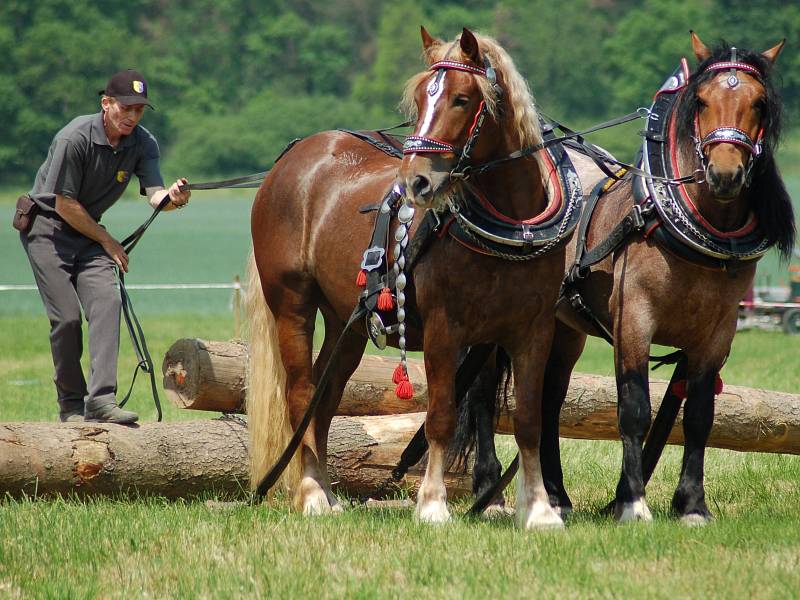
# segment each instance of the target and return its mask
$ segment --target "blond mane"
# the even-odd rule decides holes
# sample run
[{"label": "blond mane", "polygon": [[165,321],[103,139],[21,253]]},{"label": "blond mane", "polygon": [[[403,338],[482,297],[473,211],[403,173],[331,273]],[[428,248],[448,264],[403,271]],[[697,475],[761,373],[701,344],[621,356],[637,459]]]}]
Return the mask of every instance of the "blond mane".
[{"label": "blond mane", "polygon": [[[508,53],[491,37],[475,33],[481,53],[488,58],[492,66],[500,75],[505,87],[505,93],[502,102],[508,106],[505,113],[513,117],[512,130],[517,133],[519,147],[523,148],[539,143],[542,139],[537,112],[532,94],[525,80],[516,68]],[[424,71],[411,77],[406,83],[400,107],[410,120],[417,118],[414,96],[416,88],[430,77],[430,71]],[[442,42],[430,47],[426,56],[429,64],[442,60],[453,49],[448,58],[455,60],[465,61],[458,43],[460,39],[460,35],[451,43]],[[483,77],[478,77],[477,80],[490,115],[499,121],[498,99],[489,81]]]}]

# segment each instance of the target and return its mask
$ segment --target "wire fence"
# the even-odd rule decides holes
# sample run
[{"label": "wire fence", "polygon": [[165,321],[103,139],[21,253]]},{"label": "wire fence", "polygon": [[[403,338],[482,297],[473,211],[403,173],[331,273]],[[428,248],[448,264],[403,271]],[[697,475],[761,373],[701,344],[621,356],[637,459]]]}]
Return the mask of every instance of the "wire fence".
[{"label": "wire fence", "polygon": [[[237,274],[232,282],[226,283],[172,283],[150,284],[126,284],[126,290],[149,290],[153,291],[186,290],[232,290],[229,307],[234,317],[234,323],[235,337],[240,337],[243,318],[243,312],[242,295],[244,288]],[[0,284],[0,292],[15,292],[38,291],[38,287],[34,284]]]}]

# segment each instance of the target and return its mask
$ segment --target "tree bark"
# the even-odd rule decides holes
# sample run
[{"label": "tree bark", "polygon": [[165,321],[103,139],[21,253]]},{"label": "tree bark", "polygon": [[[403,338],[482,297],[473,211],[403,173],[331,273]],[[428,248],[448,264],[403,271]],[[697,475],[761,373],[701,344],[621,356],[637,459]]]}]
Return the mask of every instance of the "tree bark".
[{"label": "tree bark", "polygon": [[[717,397],[715,420],[708,446],[735,450],[800,454],[800,395],[736,386],[726,385],[724,392]],[[203,358],[193,359],[184,350],[185,362],[199,367],[186,369],[175,358],[171,348],[164,360],[164,387],[180,395],[178,401],[173,393],[167,393],[179,406],[194,408],[198,405],[207,410],[223,410],[215,404],[217,390],[222,387],[229,387],[221,396],[229,395],[236,398],[237,406],[242,406],[245,390],[243,383],[247,358],[246,345],[236,343],[238,355],[233,359],[232,343],[181,340],[175,344],[200,354]],[[343,415],[381,415],[414,412],[426,409],[427,395],[424,367],[421,361],[409,360],[410,378],[414,385],[415,395],[411,401],[403,401],[396,398],[391,378],[397,360],[365,355],[347,387],[338,412]],[[619,440],[616,411],[616,384],[614,378],[574,373],[561,416],[561,436],[570,438]],[[513,433],[513,410],[515,402],[512,391],[508,411],[502,411],[497,428],[498,433]],[[667,382],[651,379],[651,402],[654,413],[660,405]],[[668,441],[674,444],[683,444],[682,413]],[[182,369],[186,374],[183,383],[178,389],[176,375]],[[193,397],[193,389],[201,390]]]},{"label": "tree bark", "polygon": [[[244,419],[223,419],[161,423],[144,423],[137,427],[104,424],[20,423],[0,423],[0,497],[44,496],[74,494],[81,496],[161,496],[169,498],[190,498],[208,494],[238,498],[248,495],[248,433]],[[328,467],[335,489],[353,495],[369,495],[385,485],[402,452],[424,419],[424,412],[390,417],[334,418],[330,434]],[[471,473],[449,474],[446,481],[451,497],[463,496],[471,491]],[[411,470],[400,485],[415,492],[424,471],[423,465]],[[386,490],[398,489],[390,484]]]}]

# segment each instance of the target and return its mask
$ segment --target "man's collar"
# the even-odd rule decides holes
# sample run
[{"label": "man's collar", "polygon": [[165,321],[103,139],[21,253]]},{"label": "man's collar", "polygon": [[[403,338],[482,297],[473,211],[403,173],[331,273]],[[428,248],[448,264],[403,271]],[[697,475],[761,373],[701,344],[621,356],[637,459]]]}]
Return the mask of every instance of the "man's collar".
[{"label": "man's collar", "polygon": [[[90,139],[92,143],[112,147],[108,140],[103,123],[103,111],[101,111],[95,115],[92,121],[91,128]],[[136,129],[135,127],[129,136],[121,136],[119,145],[115,148],[120,148],[132,146],[134,143],[134,133]]]}]

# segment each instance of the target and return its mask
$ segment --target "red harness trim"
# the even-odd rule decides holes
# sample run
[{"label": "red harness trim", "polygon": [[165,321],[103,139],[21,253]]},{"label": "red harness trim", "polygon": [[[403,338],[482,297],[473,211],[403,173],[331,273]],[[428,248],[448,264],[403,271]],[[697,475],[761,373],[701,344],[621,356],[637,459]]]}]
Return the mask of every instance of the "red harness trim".
[{"label": "red harness trim", "polygon": [[[534,225],[550,219],[560,210],[563,205],[563,191],[561,186],[561,182],[557,176],[553,180],[555,187],[555,192],[554,196],[548,204],[543,212],[529,219],[521,220],[512,219],[499,212],[477,189],[473,189],[482,206],[493,216],[498,219],[510,224],[521,225]],[[548,182],[550,181],[556,168],[549,154],[545,152],[541,154],[544,156],[549,171]]]}]

